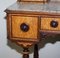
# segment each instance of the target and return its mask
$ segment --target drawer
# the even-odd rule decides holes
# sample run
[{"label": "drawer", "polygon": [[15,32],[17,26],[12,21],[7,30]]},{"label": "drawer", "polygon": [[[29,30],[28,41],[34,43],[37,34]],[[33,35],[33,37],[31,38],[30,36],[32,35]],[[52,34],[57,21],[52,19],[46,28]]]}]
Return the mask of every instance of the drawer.
[{"label": "drawer", "polygon": [[49,17],[47,18],[41,18],[41,30],[51,30],[49,31],[53,30],[51,31],[56,31],[60,30],[60,18],[55,18],[51,17],[53,18]]},{"label": "drawer", "polygon": [[[12,15],[11,18],[12,16],[11,21],[11,29],[12,31],[11,32],[13,39],[20,40],[22,39],[20,38],[24,39],[28,39],[30,40],[33,39],[37,39],[38,35],[38,17],[34,17],[26,16],[22,16],[16,15],[18,16],[14,15],[16,16]],[[31,39],[29,39],[29,38],[30,38]]]}]

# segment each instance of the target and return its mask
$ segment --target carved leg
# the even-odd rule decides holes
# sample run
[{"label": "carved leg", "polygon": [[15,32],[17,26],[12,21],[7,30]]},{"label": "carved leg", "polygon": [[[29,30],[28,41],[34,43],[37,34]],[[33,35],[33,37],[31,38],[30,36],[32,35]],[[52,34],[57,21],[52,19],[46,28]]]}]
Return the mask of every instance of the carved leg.
[{"label": "carved leg", "polygon": [[36,43],[34,46],[34,58],[39,58],[38,51],[38,45]]},{"label": "carved leg", "polygon": [[23,53],[23,58],[29,58],[29,52],[28,48],[24,48]]}]

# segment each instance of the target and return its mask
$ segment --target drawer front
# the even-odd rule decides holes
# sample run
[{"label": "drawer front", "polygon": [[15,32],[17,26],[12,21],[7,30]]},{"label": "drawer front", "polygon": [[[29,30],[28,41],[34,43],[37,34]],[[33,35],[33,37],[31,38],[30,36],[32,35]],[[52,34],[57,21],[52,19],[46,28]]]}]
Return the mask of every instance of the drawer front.
[{"label": "drawer front", "polygon": [[32,17],[28,16],[30,17],[24,16],[12,16],[12,20],[11,24],[12,28],[11,27],[12,31],[12,36],[16,38],[14,39],[18,38],[22,38],[25,39],[23,38],[29,39],[27,38],[37,39],[38,29],[38,17]]},{"label": "drawer front", "polygon": [[56,31],[60,30],[60,18],[52,18],[48,17],[50,18],[41,18],[41,30],[51,30],[49,31],[53,30],[51,31]]}]

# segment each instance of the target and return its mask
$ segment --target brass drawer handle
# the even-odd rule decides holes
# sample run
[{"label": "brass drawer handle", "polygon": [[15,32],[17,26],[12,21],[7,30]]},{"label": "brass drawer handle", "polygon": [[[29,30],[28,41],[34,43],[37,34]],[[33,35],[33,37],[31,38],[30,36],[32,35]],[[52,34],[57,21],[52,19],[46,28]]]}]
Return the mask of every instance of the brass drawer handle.
[{"label": "brass drawer handle", "polygon": [[29,30],[29,26],[27,24],[23,23],[20,25],[20,29],[24,32],[27,32]]},{"label": "brass drawer handle", "polygon": [[58,26],[58,22],[53,20],[53,21],[50,22],[50,26],[54,28],[56,28]]}]

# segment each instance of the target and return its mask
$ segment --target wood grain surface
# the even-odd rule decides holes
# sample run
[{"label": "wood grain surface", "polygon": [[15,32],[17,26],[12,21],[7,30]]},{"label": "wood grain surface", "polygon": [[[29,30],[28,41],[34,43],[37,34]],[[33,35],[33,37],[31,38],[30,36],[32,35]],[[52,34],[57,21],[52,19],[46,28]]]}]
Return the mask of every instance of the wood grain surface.
[{"label": "wood grain surface", "polygon": [[[28,38],[37,39],[37,35],[38,31],[37,32],[38,28],[38,18],[36,17],[28,17],[24,16],[26,17],[22,16],[12,16],[12,36],[15,37],[24,38]],[[29,27],[29,30],[27,32],[23,32],[20,28],[20,26],[22,23],[26,23]]]},{"label": "wood grain surface", "polygon": [[[60,18],[53,18],[55,17],[50,18],[46,17],[48,18],[41,18],[41,30],[47,30],[48,32],[48,30],[52,31],[56,31],[60,30]],[[57,21],[58,22],[58,26],[55,28],[50,26],[51,21]]]}]

